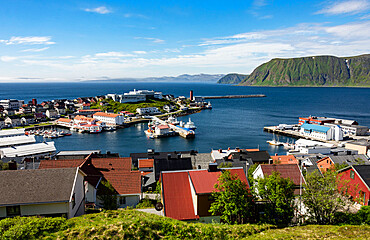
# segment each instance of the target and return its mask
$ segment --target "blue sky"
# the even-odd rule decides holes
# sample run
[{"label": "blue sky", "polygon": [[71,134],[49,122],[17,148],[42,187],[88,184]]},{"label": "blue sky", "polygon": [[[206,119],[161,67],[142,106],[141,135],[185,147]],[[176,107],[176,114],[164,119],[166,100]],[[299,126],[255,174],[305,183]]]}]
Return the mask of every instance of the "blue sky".
[{"label": "blue sky", "polygon": [[281,58],[323,55],[349,56],[370,53],[370,0],[317,1],[313,0],[287,1],[272,0],[238,1],[204,0],[188,1],[113,0],[109,1],[97,0],[50,0],[46,1],[14,0],[0,0],[0,81],[74,81],[96,79],[155,77],[205,73],[214,74],[235,72],[249,74],[257,66],[273,58]]}]

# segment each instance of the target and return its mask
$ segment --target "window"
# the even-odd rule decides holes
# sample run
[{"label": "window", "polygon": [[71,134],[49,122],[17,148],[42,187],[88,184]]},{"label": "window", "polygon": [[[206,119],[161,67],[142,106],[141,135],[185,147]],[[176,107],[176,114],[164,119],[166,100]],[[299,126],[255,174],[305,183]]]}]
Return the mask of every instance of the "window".
[{"label": "window", "polygon": [[119,199],[119,205],[125,205],[126,203],[126,197],[122,196],[120,196]]},{"label": "window", "polygon": [[7,216],[19,216],[21,215],[20,210],[20,206],[18,205],[16,206],[7,206],[6,208]]},{"label": "window", "polygon": [[350,178],[353,179],[354,179],[355,175],[353,170],[351,170],[350,173]]},{"label": "window", "polygon": [[76,204],[75,199],[75,192],[72,196],[72,201],[71,199],[72,205],[72,210],[74,208]]}]

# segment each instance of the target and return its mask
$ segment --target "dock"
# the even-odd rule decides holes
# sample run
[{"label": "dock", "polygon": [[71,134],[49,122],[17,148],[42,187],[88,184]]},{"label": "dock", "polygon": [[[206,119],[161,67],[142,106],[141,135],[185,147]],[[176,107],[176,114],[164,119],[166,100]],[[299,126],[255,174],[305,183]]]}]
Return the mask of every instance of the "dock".
[{"label": "dock", "polygon": [[252,95],[234,95],[218,96],[205,96],[202,98],[207,99],[223,99],[240,98],[259,98],[266,97],[266,95],[262,94],[256,94]]},{"label": "dock", "polygon": [[339,143],[332,140],[324,140],[316,138],[305,136],[301,135],[298,131],[292,130],[284,130],[276,128],[276,126],[268,126],[263,128],[263,130],[267,132],[290,137],[297,139],[304,138],[304,139],[317,141],[334,144],[335,146]]},{"label": "dock", "polygon": [[194,133],[191,133],[191,132],[177,126],[170,124],[169,124],[163,120],[162,120],[157,117],[153,116],[152,119],[153,120],[159,122],[160,124],[167,125],[171,128],[170,129],[180,135],[181,137],[186,138],[193,138],[195,137]]}]

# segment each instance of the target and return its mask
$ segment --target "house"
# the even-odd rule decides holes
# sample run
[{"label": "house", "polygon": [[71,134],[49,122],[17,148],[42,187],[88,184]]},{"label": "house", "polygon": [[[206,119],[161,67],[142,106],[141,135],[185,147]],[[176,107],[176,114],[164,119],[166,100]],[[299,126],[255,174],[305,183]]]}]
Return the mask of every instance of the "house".
[{"label": "house", "polygon": [[41,121],[45,121],[46,120],[46,116],[45,113],[41,112],[36,112],[35,115],[36,121],[41,122]]},{"label": "house", "polygon": [[[225,157],[227,157],[232,153],[234,153],[240,151],[240,148],[237,148],[233,149],[229,147],[227,150],[222,149],[214,150],[211,151],[211,155],[213,160],[215,161],[219,161],[225,159]],[[243,150],[251,152],[254,151],[259,151],[259,149],[245,149]]]},{"label": "house", "polygon": [[52,109],[47,109],[45,114],[46,114],[47,117],[51,119],[59,117],[58,112],[56,110]]},{"label": "house", "polygon": [[335,121],[335,119],[334,118],[320,117],[312,116],[308,116],[310,117],[299,117],[299,123],[297,124],[301,125],[306,124],[304,123],[319,125],[324,125],[326,123],[334,123]]},{"label": "house", "polygon": [[22,100],[10,99],[6,99],[4,100],[0,100],[0,105],[3,106],[4,109],[9,109],[18,110],[24,103],[24,101]]},{"label": "house", "polygon": [[59,106],[60,107],[56,107],[55,109],[58,115],[65,115],[66,114],[66,110],[65,107]]},{"label": "house", "polygon": [[358,154],[364,154],[370,157],[370,140],[362,139],[360,140],[349,142],[345,144],[345,148],[355,150],[359,151],[358,152]]},{"label": "house", "polygon": [[370,165],[370,162],[366,156],[366,155],[361,154],[359,155],[353,155],[333,156],[329,156],[321,159],[317,161],[317,165],[320,170],[322,173],[328,170],[329,169],[335,169],[335,165],[350,165],[348,166],[355,165]]},{"label": "house", "polygon": [[4,122],[6,126],[17,127],[15,126],[20,126],[22,125],[21,118],[19,115],[14,115],[6,117],[5,121]]},{"label": "house", "polygon": [[339,189],[342,190],[346,188],[346,194],[348,194],[356,201],[363,205],[370,206],[370,165],[353,165],[339,171]]},{"label": "house", "polygon": [[157,125],[155,128],[155,134],[159,136],[164,135],[168,135],[170,132],[170,127],[167,125],[159,124],[161,125]]},{"label": "house", "polygon": [[139,115],[152,115],[159,114],[161,113],[157,107],[148,107],[144,108],[137,108],[136,111]]},{"label": "house", "polygon": [[33,114],[29,115],[25,115],[21,117],[21,124],[24,125],[28,125],[32,124],[36,122],[35,118]]},{"label": "house", "polygon": [[365,126],[353,125],[349,125],[341,124],[340,126],[342,127],[343,131],[343,133],[347,135],[362,136],[366,135],[369,129],[369,128]]},{"label": "house", "polygon": [[262,178],[270,176],[273,172],[278,172],[282,178],[289,178],[292,180],[296,187],[294,193],[295,195],[299,195],[300,190],[299,190],[301,185],[305,182],[305,180],[297,164],[260,164],[255,170],[253,173],[253,178],[257,180],[258,178]]},{"label": "house", "polygon": [[271,158],[268,152],[266,151],[257,151],[253,149],[252,151],[244,150],[240,149],[236,152],[231,152],[228,156],[221,160],[216,161],[217,165],[225,164],[230,167],[241,167],[244,169],[245,173],[247,175],[248,167],[254,164],[266,164],[270,163]]},{"label": "house", "polygon": [[65,118],[58,118],[60,119],[56,120],[56,124],[60,126],[67,127],[71,127],[73,126],[73,122],[75,122],[71,119]]},{"label": "house", "polygon": [[109,182],[118,194],[117,202],[120,208],[124,208],[128,206],[135,206],[140,202],[141,188],[141,173],[138,171],[131,171],[131,158],[124,158],[118,157],[114,158],[108,157],[102,157],[97,154],[90,154],[89,156],[83,159],[44,160],[40,161],[40,169],[53,168],[63,168],[66,166],[78,166],[86,172],[86,180],[90,185],[88,186],[89,194],[87,194],[87,202],[92,203],[99,208],[104,204],[97,198],[99,187],[99,183],[104,180]]},{"label": "house", "polygon": [[85,210],[85,192],[83,179],[85,175],[79,168],[64,168],[62,169],[23,170],[16,170],[0,171],[0,193],[0,218],[19,216],[32,216],[32,215],[53,217],[60,216],[65,216],[70,218],[83,215]]},{"label": "house", "polygon": [[124,122],[124,116],[119,114],[108,113],[100,112],[95,112],[97,113],[93,114],[93,118],[97,119],[99,121],[103,122],[107,125],[115,126],[118,125],[122,125]]},{"label": "house", "polygon": [[275,154],[275,156],[271,156],[271,157],[273,164],[298,164],[298,160],[296,159],[294,155],[281,155]]},{"label": "house", "polygon": [[222,171],[230,171],[232,175],[237,174],[240,180],[244,182],[248,185],[245,173],[242,168],[235,168],[219,170],[216,164],[212,165],[211,164],[209,169],[174,171],[165,171],[161,173],[162,200],[163,206],[164,216],[179,220],[207,222],[220,221],[219,216],[212,216],[209,210],[212,203],[212,199],[211,196],[212,192],[216,190],[214,186],[218,181],[219,176],[221,175]]}]

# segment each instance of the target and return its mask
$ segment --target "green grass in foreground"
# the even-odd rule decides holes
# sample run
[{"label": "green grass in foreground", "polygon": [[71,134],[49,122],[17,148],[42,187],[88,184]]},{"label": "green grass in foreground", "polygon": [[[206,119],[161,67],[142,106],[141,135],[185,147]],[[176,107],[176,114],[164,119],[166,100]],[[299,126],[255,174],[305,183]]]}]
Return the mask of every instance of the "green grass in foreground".
[{"label": "green grass in foreground", "polygon": [[319,226],[313,225],[279,229],[272,225],[258,225],[254,224],[236,225],[188,223],[133,210],[118,210],[86,215],[67,220],[62,218],[52,218],[20,217],[5,219],[0,222],[0,239],[124,239],[158,239],[162,238],[177,239],[330,239],[365,239],[369,236],[370,230],[370,226]]}]

